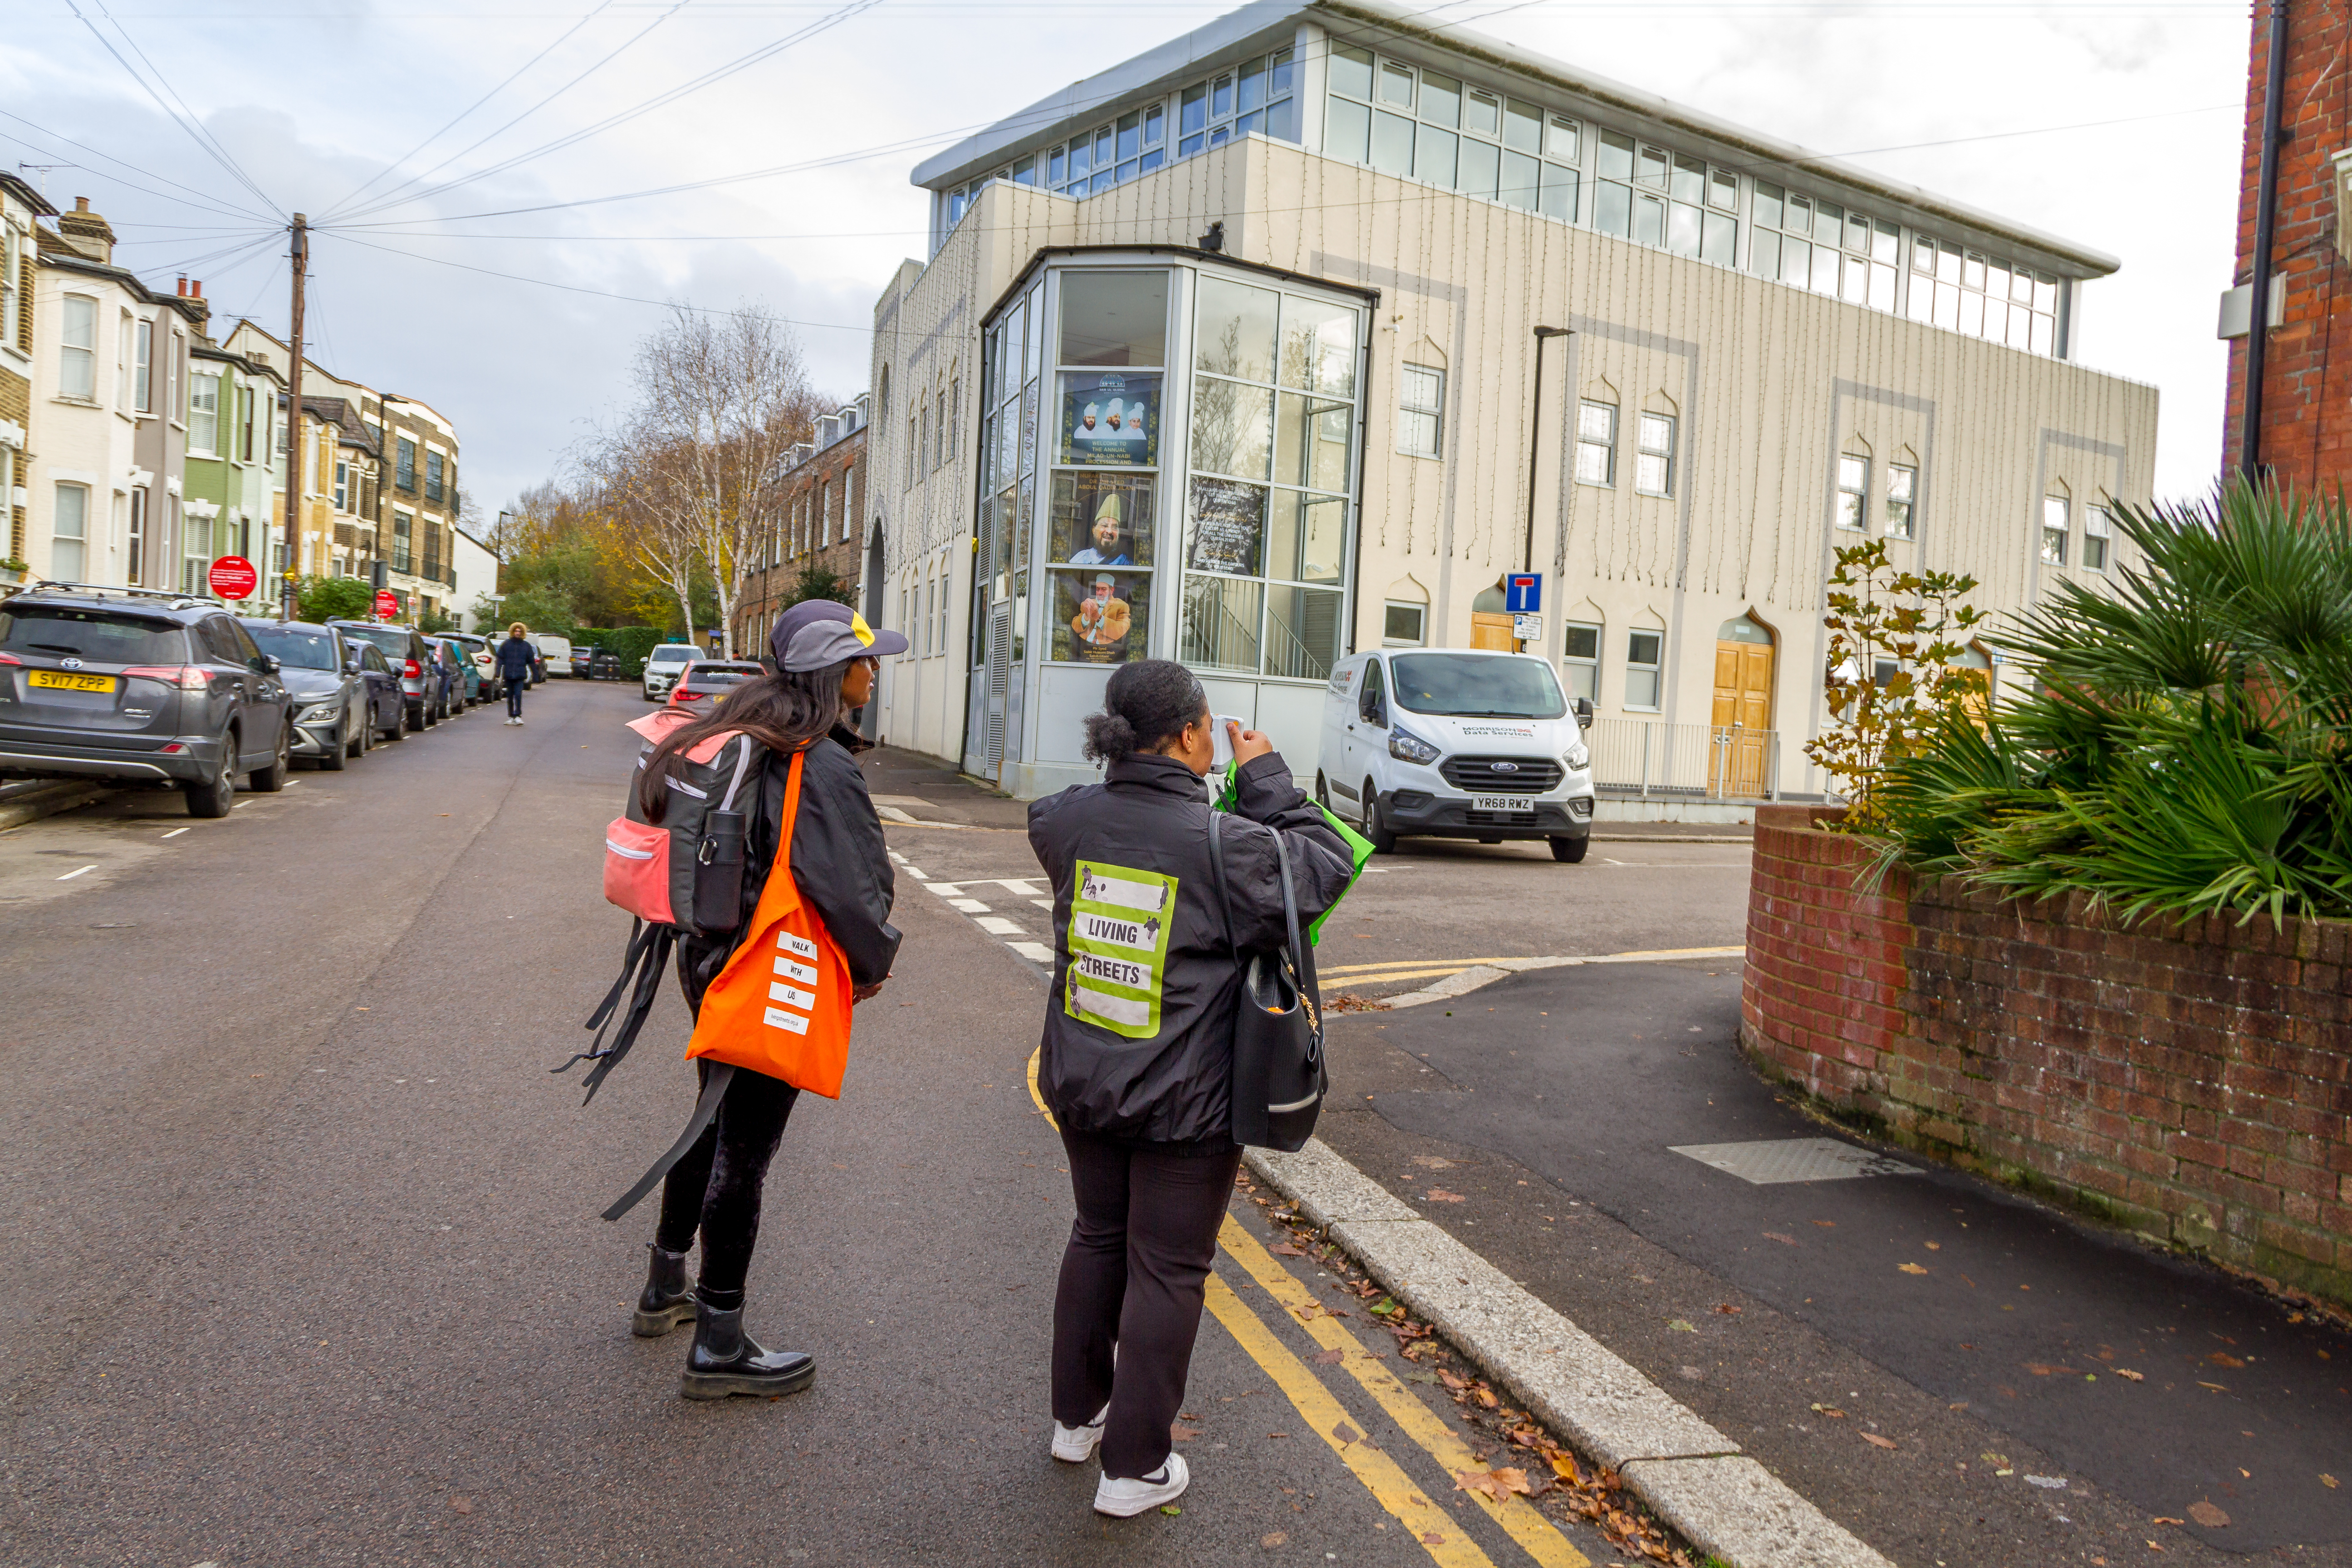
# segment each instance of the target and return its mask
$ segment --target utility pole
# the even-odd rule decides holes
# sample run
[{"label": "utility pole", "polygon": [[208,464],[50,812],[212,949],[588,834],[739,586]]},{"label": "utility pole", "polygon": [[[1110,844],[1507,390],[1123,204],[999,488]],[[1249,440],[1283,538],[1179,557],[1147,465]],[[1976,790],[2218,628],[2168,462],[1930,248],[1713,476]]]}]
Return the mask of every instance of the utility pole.
[{"label": "utility pole", "polygon": [[307,214],[294,213],[291,226],[291,256],[290,361],[289,381],[288,463],[283,523],[285,563],[280,598],[280,623],[295,619],[295,588],[299,573],[298,528],[303,477],[303,439],[301,408],[301,391],[304,353],[304,293],[308,252]]}]

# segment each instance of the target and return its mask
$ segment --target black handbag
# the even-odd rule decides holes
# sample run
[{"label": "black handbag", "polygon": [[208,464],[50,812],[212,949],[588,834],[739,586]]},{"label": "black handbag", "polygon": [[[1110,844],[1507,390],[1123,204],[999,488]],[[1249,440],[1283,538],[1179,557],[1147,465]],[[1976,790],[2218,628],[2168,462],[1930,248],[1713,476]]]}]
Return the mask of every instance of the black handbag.
[{"label": "black handbag", "polygon": [[[1274,831],[1285,908],[1286,941],[1280,951],[1237,952],[1242,984],[1234,1016],[1231,1118],[1231,1133],[1237,1143],[1295,1153],[1311,1138],[1328,1085],[1322,1021],[1310,946],[1301,939],[1286,840]],[[1222,813],[1212,812],[1210,839],[1213,880],[1231,945],[1232,925],[1222,849]]]}]

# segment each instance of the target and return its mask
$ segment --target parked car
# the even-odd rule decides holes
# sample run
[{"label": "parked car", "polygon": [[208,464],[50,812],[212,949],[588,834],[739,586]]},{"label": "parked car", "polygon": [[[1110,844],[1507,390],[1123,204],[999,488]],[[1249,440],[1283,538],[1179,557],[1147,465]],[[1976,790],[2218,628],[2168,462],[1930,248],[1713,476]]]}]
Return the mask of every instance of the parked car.
[{"label": "parked car", "polygon": [[643,689],[646,701],[658,701],[667,697],[687,666],[694,660],[698,651],[693,645],[686,643],[669,643],[656,646],[648,654],[643,673]]},{"label": "parked car", "polygon": [[586,679],[591,677],[593,659],[595,650],[592,645],[583,644],[572,644],[570,648],[569,662],[569,672],[574,679]]},{"label": "parked car", "polygon": [[1581,731],[1585,704],[1572,711],[1548,661],[1525,654],[1454,649],[1398,648],[1347,657],[1335,666],[1327,688],[1316,787],[1317,797],[1338,816],[1352,816],[1378,851],[1391,852],[1400,833],[1486,841],[1544,838],[1557,861],[1579,862],[1586,856],[1594,805],[1590,753]]},{"label": "parked car", "polygon": [[462,712],[465,708],[477,705],[483,700],[481,673],[466,647],[454,637],[446,635],[430,639],[442,650],[451,669],[451,703],[453,712]]},{"label": "parked car", "polygon": [[0,778],[83,778],[180,787],[193,816],[219,817],[230,811],[239,774],[264,794],[283,788],[291,764],[289,700],[277,658],[260,649],[243,626],[214,602],[157,591],[45,584],[0,602]]},{"label": "parked car", "polygon": [[568,637],[554,634],[534,634],[529,639],[539,648],[542,666],[537,679],[543,681],[552,673],[571,673],[572,648]]},{"label": "parked car", "polygon": [[503,683],[499,677],[496,661],[487,638],[474,634],[447,633],[447,639],[459,645],[476,668],[478,678],[477,700],[495,700],[504,696]]},{"label": "parked car", "polygon": [[714,661],[707,660],[692,663],[670,693],[670,705],[689,710],[704,709],[723,699],[729,689],[765,673],[763,667],[755,662]]},{"label": "parked car", "polygon": [[410,731],[431,728],[437,721],[437,671],[430,671],[432,657],[424,637],[412,626],[357,620],[331,619],[327,623],[346,637],[377,646],[388,664],[400,675]]},{"label": "parked car", "polygon": [[[261,650],[279,661],[279,677],[294,707],[291,755],[330,771],[340,771],[372,746],[375,726],[371,718],[374,704],[367,675],[352,658],[356,645],[347,643],[335,628],[323,625],[247,617],[240,622]],[[397,704],[397,684],[384,677]]]},{"label": "parked car", "polygon": [[369,692],[368,719],[373,734],[384,742],[395,742],[404,739],[410,729],[401,675],[386,661],[381,649],[371,643],[345,640],[346,663],[365,681]]}]

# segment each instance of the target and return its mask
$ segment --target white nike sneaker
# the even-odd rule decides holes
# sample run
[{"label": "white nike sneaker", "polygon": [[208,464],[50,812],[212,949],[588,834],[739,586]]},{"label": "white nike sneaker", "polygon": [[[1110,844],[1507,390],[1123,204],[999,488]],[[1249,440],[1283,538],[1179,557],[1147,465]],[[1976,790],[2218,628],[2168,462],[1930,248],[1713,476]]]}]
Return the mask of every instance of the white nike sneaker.
[{"label": "white nike sneaker", "polygon": [[1067,1427],[1055,1421],[1051,1449],[1053,1458],[1066,1463],[1084,1463],[1093,1458],[1103,1436],[1108,1410],[1108,1403],[1090,1424],[1076,1428]]},{"label": "white nike sneaker", "polygon": [[1096,1511],[1111,1517],[1129,1518],[1170,1502],[1183,1493],[1189,1485],[1189,1473],[1184,1458],[1172,1453],[1156,1476],[1138,1479],[1101,1478],[1093,1505]]}]

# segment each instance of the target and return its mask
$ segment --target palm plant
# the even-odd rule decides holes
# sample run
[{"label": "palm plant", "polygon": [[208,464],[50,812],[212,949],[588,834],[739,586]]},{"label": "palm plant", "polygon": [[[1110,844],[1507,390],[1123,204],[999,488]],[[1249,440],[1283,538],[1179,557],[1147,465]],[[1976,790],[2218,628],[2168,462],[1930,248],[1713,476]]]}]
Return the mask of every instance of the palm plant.
[{"label": "palm plant", "polygon": [[2126,921],[2207,913],[2352,916],[2352,520],[2340,491],[2333,501],[2241,485],[2201,505],[2117,510],[2117,522],[2145,563],[2121,571],[2113,595],[2068,582],[1995,642],[2035,671],[2034,689],[2005,702],[1987,727],[1954,715],[1920,748],[1890,764],[1879,792],[1894,854],[1906,864],[2020,897],[2084,892]]}]

